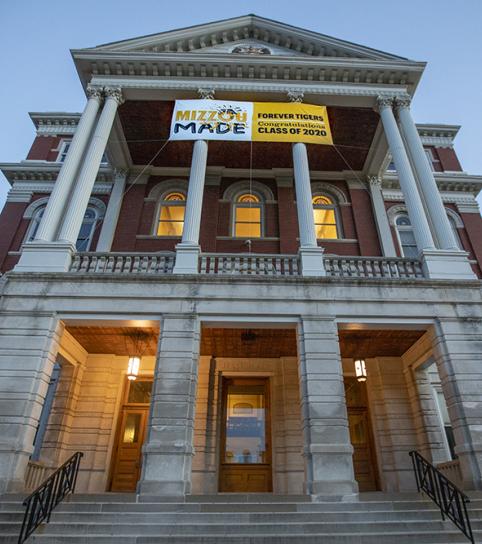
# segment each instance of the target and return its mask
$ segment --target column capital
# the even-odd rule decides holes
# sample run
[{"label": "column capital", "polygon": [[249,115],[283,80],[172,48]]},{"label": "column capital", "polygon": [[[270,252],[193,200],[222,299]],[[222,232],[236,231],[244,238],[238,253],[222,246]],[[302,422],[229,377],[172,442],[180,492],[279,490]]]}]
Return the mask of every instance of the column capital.
[{"label": "column capital", "polygon": [[89,99],[96,99],[100,102],[102,101],[103,95],[102,91],[103,91],[102,87],[94,86],[89,84],[86,90],[86,94]]},{"label": "column capital", "polygon": [[129,171],[128,169],[120,168],[115,168],[113,173],[113,177],[114,181],[120,178],[122,179],[127,177]]},{"label": "column capital", "polygon": [[113,98],[117,103],[119,105],[123,104],[125,100],[122,93],[122,89],[119,87],[104,87],[104,94],[106,98]]},{"label": "column capital", "polygon": [[295,103],[299,103],[303,102],[304,97],[304,93],[301,91],[296,91],[292,90],[294,91],[289,91],[287,92],[287,96],[289,101]]},{"label": "column capital", "polygon": [[197,91],[199,96],[201,99],[212,100],[215,98],[215,89],[213,88],[199,88]]},{"label": "column capital", "polygon": [[395,97],[395,106],[397,110],[404,108],[409,108],[411,103],[411,97],[407,94]]},{"label": "column capital", "polygon": [[382,184],[382,180],[381,177],[377,176],[367,176],[367,180],[370,186],[375,187],[381,189]]},{"label": "column capital", "polygon": [[376,107],[375,109],[379,111],[382,109],[387,108],[392,108],[394,100],[393,96],[387,96],[379,95],[377,98],[376,103]]}]

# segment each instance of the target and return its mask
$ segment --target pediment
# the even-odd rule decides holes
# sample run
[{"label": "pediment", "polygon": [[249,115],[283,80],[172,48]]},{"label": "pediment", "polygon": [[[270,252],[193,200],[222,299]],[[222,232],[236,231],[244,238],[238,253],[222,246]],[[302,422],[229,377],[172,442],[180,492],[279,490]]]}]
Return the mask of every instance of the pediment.
[{"label": "pediment", "polygon": [[[163,53],[188,53],[227,54],[264,55],[268,54],[263,48],[267,49],[270,55],[281,56],[336,57],[372,60],[389,60],[404,61],[408,59],[325,35],[254,15],[239,17],[151,35],[102,45],[87,50],[102,53],[144,53],[148,54]],[[242,49],[236,52],[237,47]]]}]

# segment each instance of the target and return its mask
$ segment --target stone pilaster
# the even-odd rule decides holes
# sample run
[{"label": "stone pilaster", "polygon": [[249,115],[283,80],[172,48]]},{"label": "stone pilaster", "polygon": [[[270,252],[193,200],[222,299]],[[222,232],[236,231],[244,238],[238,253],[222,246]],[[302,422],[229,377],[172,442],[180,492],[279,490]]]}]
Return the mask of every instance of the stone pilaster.
[{"label": "stone pilaster", "polygon": [[114,177],[114,182],[109,199],[109,200],[98,241],[96,250],[99,252],[109,252],[111,248],[123,200],[127,177],[127,172],[123,170],[116,170]]},{"label": "stone pilaster", "polygon": [[377,176],[369,176],[368,179],[373,210],[381,247],[384,257],[395,257],[397,256],[389,223],[386,211],[382,192],[381,179]]},{"label": "stone pilaster", "polygon": [[62,332],[61,326],[55,317],[37,316],[6,315],[0,319],[0,381],[0,494],[6,492],[23,492],[25,473],[30,456],[33,451],[33,444],[35,435],[58,349],[59,339]]},{"label": "stone pilaster", "polygon": [[196,315],[165,315],[162,322],[155,372],[147,439],[143,449],[143,463],[141,479],[137,487],[141,494],[172,496],[183,496],[191,492],[191,470],[193,453],[194,414],[195,408],[200,336],[200,324]]},{"label": "stone pilaster", "polygon": [[354,478],[353,456],[353,448],[351,444],[346,406],[342,364],[336,322],[331,318],[304,317],[299,327],[299,373],[306,473],[305,489],[308,494],[321,496],[326,495],[348,496],[358,492],[358,485]]},{"label": "stone pilaster", "polygon": [[482,353],[482,317],[464,318],[456,319],[440,318],[433,330],[433,343],[434,353],[445,399],[456,442],[455,452],[459,459],[464,488],[482,490],[482,371],[481,367]]}]

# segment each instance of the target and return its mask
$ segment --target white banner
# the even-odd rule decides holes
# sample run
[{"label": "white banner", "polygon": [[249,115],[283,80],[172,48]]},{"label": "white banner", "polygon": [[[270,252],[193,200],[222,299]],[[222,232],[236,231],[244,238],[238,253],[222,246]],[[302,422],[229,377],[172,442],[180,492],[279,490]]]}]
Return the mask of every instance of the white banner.
[{"label": "white banner", "polygon": [[176,100],[171,125],[170,140],[193,140],[197,139],[212,140],[250,141],[252,136],[253,103],[249,102],[217,100]]}]

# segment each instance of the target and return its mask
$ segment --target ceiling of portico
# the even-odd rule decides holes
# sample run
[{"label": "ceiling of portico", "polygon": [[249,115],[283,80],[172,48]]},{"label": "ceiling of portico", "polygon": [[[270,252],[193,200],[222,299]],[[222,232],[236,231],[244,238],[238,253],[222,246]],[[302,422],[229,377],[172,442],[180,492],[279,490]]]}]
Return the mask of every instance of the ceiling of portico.
[{"label": "ceiling of portico", "polygon": [[[136,328],[130,327],[74,326],[67,326],[66,329],[79,343],[88,353],[97,354],[113,354],[119,356],[128,356],[138,354],[133,352],[136,346],[142,351],[141,355],[155,355],[157,348],[159,333],[158,329],[151,327]],[[143,338],[139,341],[136,336],[137,332],[142,332]]]},{"label": "ceiling of portico", "polygon": [[[132,160],[135,165],[151,164],[160,167],[190,167],[192,142],[169,142],[161,153],[158,152],[168,138],[173,106],[173,102],[157,101],[128,101],[119,108],[119,116]],[[335,147],[322,145],[308,145],[308,152],[311,170],[322,171],[362,170],[376,131],[379,118],[378,114],[368,108],[354,108],[329,106],[328,113]],[[252,147],[253,154],[251,162],[250,157],[251,146],[249,142],[209,142],[208,165],[213,166],[223,166],[227,168],[249,168],[250,164],[254,168],[292,168],[291,143],[269,143],[255,142]]]}]

